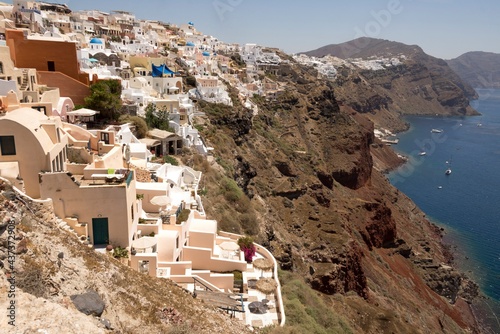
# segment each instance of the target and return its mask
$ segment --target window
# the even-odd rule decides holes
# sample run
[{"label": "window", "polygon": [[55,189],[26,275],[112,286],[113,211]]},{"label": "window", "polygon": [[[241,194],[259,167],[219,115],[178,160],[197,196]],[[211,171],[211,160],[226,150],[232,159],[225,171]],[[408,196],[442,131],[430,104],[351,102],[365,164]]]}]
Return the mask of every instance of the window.
[{"label": "window", "polygon": [[5,156],[10,155],[16,155],[14,136],[0,136],[0,142],[1,154]]},{"label": "window", "polygon": [[109,144],[109,133],[103,132],[101,132],[101,141],[103,141],[106,143],[104,144]]}]

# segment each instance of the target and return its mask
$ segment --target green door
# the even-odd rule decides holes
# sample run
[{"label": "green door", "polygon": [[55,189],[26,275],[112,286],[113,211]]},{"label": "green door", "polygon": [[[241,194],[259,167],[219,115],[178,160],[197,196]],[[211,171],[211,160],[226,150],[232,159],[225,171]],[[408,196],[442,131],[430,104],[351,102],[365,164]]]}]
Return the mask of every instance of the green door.
[{"label": "green door", "polygon": [[93,236],[94,245],[104,244],[108,244],[109,242],[108,220],[108,218],[92,218],[92,222]]}]

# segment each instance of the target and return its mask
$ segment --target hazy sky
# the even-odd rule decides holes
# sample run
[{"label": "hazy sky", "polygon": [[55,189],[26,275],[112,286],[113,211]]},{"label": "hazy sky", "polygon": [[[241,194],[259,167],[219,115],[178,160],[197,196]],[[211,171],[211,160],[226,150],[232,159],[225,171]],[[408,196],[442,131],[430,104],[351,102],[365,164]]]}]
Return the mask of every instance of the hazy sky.
[{"label": "hazy sky", "polygon": [[88,9],[97,9],[108,12],[112,10],[124,10],[132,12],[140,19],[151,19],[180,24],[192,21],[197,29],[203,33],[214,36],[225,42],[250,43],[276,47],[290,53],[312,50],[325,45],[345,42],[361,36],[380,38],[421,46],[427,54],[446,59],[453,58],[469,51],[487,51],[500,53],[500,1],[494,0],[311,0],[153,0],[65,0],[66,4],[73,10]]}]

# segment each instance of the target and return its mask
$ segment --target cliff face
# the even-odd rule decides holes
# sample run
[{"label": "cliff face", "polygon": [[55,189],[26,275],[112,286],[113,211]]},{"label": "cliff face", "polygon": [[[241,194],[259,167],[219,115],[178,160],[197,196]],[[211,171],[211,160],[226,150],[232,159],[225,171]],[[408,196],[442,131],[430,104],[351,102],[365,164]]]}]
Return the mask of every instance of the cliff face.
[{"label": "cliff face", "polygon": [[[347,332],[384,333],[388,331],[401,333],[460,332],[475,331],[476,327],[462,298],[464,287],[470,284],[468,279],[443,263],[449,264],[448,254],[440,242],[440,232],[408,198],[392,187],[383,175],[375,169],[371,150],[379,145],[373,139],[373,125],[363,114],[338,105],[336,98],[338,87],[332,82],[317,80],[315,72],[296,64],[283,66],[276,79],[287,85],[287,92],[275,101],[255,100],[259,107],[259,113],[247,121],[222,125],[223,115],[211,113],[203,131],[208,143],[214,147],[215,160],[224,165],[248,196],[258,213],[256,218],[260,225],[256,240],[270,249],[278,260],[281,268],[320,293],[319,298],[329,305],[330,317],[340,316],[342,325]],[[285,294],[285,306],[288,310],[288,323],[300,327],[300,321],[293,318],[298,306],[291,295]],[[243,120],[246,112],[237,107],[229,112],[233,117]],[[206,206],[209,216],[217,216],[217,206]],[[218,192],[215,188],[208,188],[207,201]],[[291,282],[283,281],[284,292]],[[306,304],[308,299],[303,296],[299,303]],[[248,130],[235,129],[235,123]],[[391,104],[399,103],[400,99],[392,99]]]},{"label": "cliff face", "polygon": [[[478,113],[469,104],[469,98],[477,98],[476,93],[472,87],[466,83],[449,67],[445,61],[425,54],[420,47],[378,39],[366,38],[361,38],[346,43],[331,45],[312,51],[306,52],[307,55],[319,57],[330,55],[349,60],[350,66],[345,66],[339,70],[335,82],[336,97],[340,103],[348,106],[361,113],[365,113],[376,125],[398,131],[406,127],[398,116],[407,114],[446,115],[473,115]],[[394,66],[386,66],[382,69],[365,69],[359,62],[381,58],[392,59],[396,58],[400,61]]]},{"label": "cliff face", "polygon": [[476,88],[500,88],[500,54],[488,52],[468,52],[454,59],[447,60],[447,64],[461,77],[463,81]]}]

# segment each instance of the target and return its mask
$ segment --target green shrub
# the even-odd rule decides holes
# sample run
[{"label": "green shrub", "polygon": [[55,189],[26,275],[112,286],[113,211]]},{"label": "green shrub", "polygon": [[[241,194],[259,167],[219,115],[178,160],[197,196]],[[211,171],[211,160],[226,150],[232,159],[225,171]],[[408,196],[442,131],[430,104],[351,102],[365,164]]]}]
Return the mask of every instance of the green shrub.
[{"label": "green shrub", "polygon": [[280,276],[282,280],[282,293],[284,297],[284,305],[287,318],[287,324],[298,330],[299,333],[352,333],[352,331],[344,320],[334,314],[331,308],[330,309],[323,299],[318,296],[317,292],[312,289],[300,278],[294,278],[293,274],[280,272]]},{"label": "green shrub", "polygon": [[179,164],[179,163],[176,158],[173,157],[169,155],[165,155],[164,157],[163,155],[163,159],[164,163],[169,163],[174,166],[178,166]]},{"label": "green shrub", "polygon": [[135,127],[135,134],[138,139],[145,138],[146,135],[148,130],[148,127],[145,120],[142,117],[138,116],[129,116],[127,120],[127,121],[132,123]]},{"label": "green shrub", "polygon": [[243,279],[243,275],[241,271],[237,270],[236,270],[232,272],[234,276],[234,280],[236,281],[239,281]]},{"label": "green shrub", "polygon": [[242,228],[245,233],[245,234],[252,235],[257,235],[259,231],[259,225],[257,219],[257,218],[254,212],[250,212],[252,213],[247,213],[240,215],[240,223]]},{"label": "green shrub", "polygon": [[226,177],[222,179],[221,183],[222,191],[223,195],[227,201],[232,202],[236,202],[244,195],[243,191],[239,188],[235,181],[227,177]]},{"label": "green shrub", "polygon": [[118,246],[117,246],[113,248],[113,257],[118,258],[124,258],[128,257],[128,250],[125,248]]},{"label": "green shrub", "polygon": [[218,228],[223,231],[239,234],[241,231],[239,222],[234,215],[227,212],[225,213],[224,213],[220,220],[218,218]]},{"label": "green shrub", "polygon": [[183,209],[179,214],[177,217],[176,222],[176,224],[181,224],[183,222],[187,221],[187,220],[189,217],[191,210],[189,209]]}]

